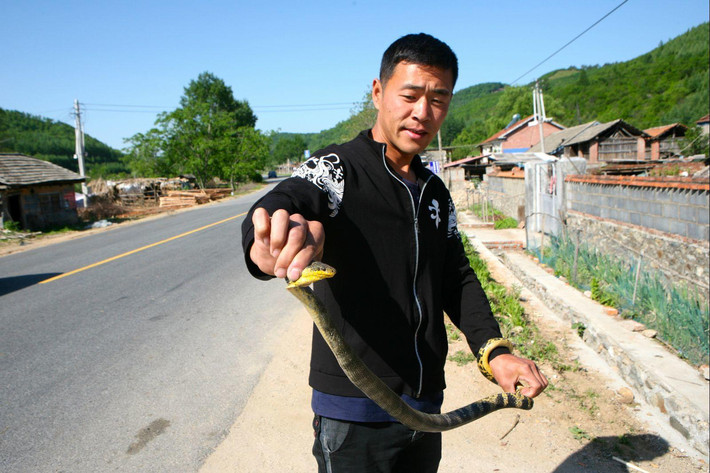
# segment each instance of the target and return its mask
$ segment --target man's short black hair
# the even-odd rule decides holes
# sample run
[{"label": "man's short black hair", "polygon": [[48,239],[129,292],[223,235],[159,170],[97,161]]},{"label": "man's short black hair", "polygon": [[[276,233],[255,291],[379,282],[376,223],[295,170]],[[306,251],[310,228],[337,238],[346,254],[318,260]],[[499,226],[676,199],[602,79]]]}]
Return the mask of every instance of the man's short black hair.
[{"label": "man's short black hair", "polygon": [[435,67],[451,71],[455,86],[458,74],[458,64],[457,57],[447,44],[425,33],[405,35],[390,45],[383,55],[380,70],[380,80],[384,85],[393,74],[396,66],[402,61],[419,65]]}]

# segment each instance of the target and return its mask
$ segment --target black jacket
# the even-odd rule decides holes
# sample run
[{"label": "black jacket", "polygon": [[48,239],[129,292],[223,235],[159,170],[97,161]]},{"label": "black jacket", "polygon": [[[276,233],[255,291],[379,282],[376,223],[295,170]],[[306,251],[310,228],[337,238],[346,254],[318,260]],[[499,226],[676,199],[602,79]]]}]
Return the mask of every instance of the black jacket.
[{"label": "black jacket", "polygon": [[[405,183],[385,161],[385,145],[374,141],[366,130],[352,141],[342,145],[333,145],[317,153],[300,167],[291,178],[280,183],[251,208],[263,207],[270,213],[281,208],[324,223],[325,243],[323,260],[337,269],[335,278],[315,284],[315,288],[344,337],[370,368],[396,392],[416,397],[441,391],[445,386],[443,369],[447,353],[447,337],[443,319],[444,311],[464,333],[474,354],[488,339],[501,336],[484,293],[465,255],[456,225],[454,206],[448,191],[441,180],[423,166],[417,155],[412,164],[418,180],[420,195],[418,208]],[[320,334],[314,329],[309,383],[314,388],[325,393],[349,396],[363,396],[346,377]],[[243,244],[249,270],[256,278],[269,279],[247,257],[254,238],[250,212],[243,224]]]}]

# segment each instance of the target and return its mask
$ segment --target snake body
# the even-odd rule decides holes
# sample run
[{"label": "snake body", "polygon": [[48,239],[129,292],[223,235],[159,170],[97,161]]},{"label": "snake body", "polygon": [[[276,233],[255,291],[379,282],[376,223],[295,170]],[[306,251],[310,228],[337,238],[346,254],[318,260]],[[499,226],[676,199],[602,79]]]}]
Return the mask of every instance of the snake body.
[{"label": "snake body", "polygon": [[312,282],[333,276],[336,272],[332,267],[316,261],[305,269],[301,277],[295,281],[288,281],[287,289],[306,307],[319,331],[330,348],[347,377],[357,387],[368,397],[394,418],[412,430],[427,432],[440,432],[447,431],[474,421],[490,413],[505,408],[532,409],[533,400],[519,393],[501,393],[489,396],[450,412],[442,414],[428,414],[414,409],[405,402],[365,365],[346,343],[332,322],[323,304],[309,286]]}]

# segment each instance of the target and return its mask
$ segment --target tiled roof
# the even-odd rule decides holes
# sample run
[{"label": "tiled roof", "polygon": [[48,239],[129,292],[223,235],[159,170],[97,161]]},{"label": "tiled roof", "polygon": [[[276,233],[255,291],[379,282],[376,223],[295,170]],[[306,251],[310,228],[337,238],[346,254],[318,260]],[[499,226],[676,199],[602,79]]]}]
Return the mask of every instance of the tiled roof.
[{"label": "tiled roof", "polygon": [[696,124],[705,123],[706,123],[710,122],[710,114],[709,114],[705,116],[696,121]]},{"label": "tiled roof", "polygon": [[679,123],[673,123],[673,124],[661,126],[650,128],[643,131],[648,134],[651,138],[659,138],[663,135],[677,127],[681,127],[684,129],[688,128]]},{"label": "tiled roof", "polygon": [[[509,134],[511,134],[527,124],[532,121],[535,117],[534,115],[530,115],[505,128],[499,131],[479,144],[480,145],[498,140],[505,140]],[[562,130],[564,129],[564,126],[554,121],[547,121],[547,122]]]},{"label": "tiled roof", "polygon": [[499,131],[481,143],[480,144],[488,143],[489,142],[494,141],[499,138],[511,132],[520,126],[533,119],[535,115],[531,115],[518,121],[514,124],[510,126]]},{"label": "tiled roof", "polygon": [[66,182],[81,182],[86,179],[74,172],[49,162],[23,155],[17,154],[0,154],[0,185],[9,186],[25,186],[34,184]]}]

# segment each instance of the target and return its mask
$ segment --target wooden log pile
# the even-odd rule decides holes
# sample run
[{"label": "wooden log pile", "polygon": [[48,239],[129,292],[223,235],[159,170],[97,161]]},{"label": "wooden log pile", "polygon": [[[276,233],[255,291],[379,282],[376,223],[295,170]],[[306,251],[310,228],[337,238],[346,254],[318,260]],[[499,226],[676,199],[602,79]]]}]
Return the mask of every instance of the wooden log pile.
[{"label": "wooden log pile", "polygon": [[159,205],[161,207],[187,207],[206,203],[210,201],[210,196],[205,192],[201,190],[172,190],[167,192],[162,197],[161,195]]}]

